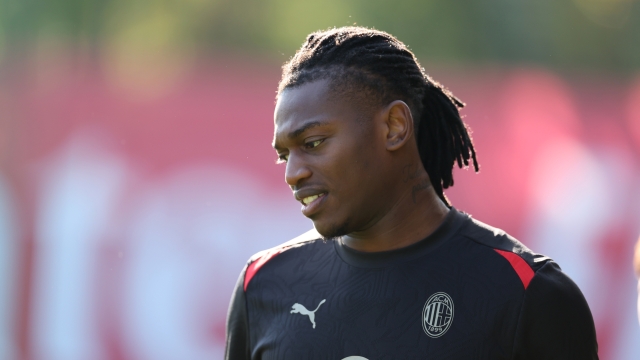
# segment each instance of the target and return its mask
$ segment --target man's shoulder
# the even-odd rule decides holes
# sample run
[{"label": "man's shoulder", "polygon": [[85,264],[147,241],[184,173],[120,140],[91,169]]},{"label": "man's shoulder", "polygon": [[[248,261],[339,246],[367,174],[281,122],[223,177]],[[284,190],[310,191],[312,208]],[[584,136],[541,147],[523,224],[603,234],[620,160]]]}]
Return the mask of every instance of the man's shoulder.
[{"label": "man's shoulder", "polygon": [[465,239],[474,243],[481,249],[487,250],[479,250],[491,258],[488,260],[484,255],[480,261],[506,261],[517,275],[526,291],[529,284],[539,269],[553,260],[544,255],[536,253],[515,238],[499,228],[491,226],[483,222],[477,220],[466,214],[468,218],[461,230],[459,234]]},{"label": "man's shoulder", "polygon": [[263,250],[251,256],[248,262],[248,265],[257,264],[253,266],[258,266],[259,263],[265,263],[277,255],[290,250],[303,247],[322,239],[321,235],[314,229],[312,229],[302,234],[301,234],[290,240],[271,248]]},{"label": "man's shoulder", "polygon": [[509,253],[514,254],[523,259],[528,265],[537,269],[547,262],[551,260],[549,257],[536,253],[514,237],[499,228],[492,226],[468,216],[469,220],[463,228],[462,235],[466,238],[480,245],[491,248],[500,255],[505,256],[505,253]]},{"label": "man's shoulder", "polygon": [[542,310],[546,307],[557,309],[561,304],[563,309],[569,309],[575,307],[579,317],[588,325],[591,319],[587,304],[580,290],[570,277],[562,271],[559,265],[549,257],[534,252],[519,241],[502,230],[469,217],[469,220],[461,233],[466,238],[482,246],[488,247],[497,259],[504,258],[509,264],[520,280],[527,295],[528,308]]},{"label": "man's shoulder", "polygon": [[522,359],[563,358],[597,359],[598,346],[593,318],[587,302],[584,296],[572,279],[563,272],[555,262],[549,260],[537,271],[526,293],[523,303],[519,321],[519,328],[514,346],[514,356]]},{"label": "man's shoulder", "polygon": [[295,249],[299,249],[312,244],[323,238],[321,236],[314,228],[286,242],[274,247],[259,252],[250,257],[244,275],[244,289],[246,290],[249,283],[253,277],[257,274],[260,269],[278,255]]}]

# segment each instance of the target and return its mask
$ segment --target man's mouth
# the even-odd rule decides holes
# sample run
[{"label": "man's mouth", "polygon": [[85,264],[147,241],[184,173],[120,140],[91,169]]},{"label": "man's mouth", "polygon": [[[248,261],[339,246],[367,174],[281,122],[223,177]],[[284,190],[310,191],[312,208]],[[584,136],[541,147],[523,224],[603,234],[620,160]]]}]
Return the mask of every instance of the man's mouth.
[{"label": "man's mouth", "polygon": [[301,210],[304,216],[309,217],[318,212],[320,208],[325,201],[327,197],[328,192],[320,192],[320,193],[313,191],[310,195],[308,191],[306,196],[300,198],[300,202],[302,203],[302,208]]},{"label": "man's mouth", "polygon": [[308,205],[317,199],[322,197],[326,194],[324,193],[320,193],[320,194],[309,196],[302,199],[302,203],[305,205]]}]

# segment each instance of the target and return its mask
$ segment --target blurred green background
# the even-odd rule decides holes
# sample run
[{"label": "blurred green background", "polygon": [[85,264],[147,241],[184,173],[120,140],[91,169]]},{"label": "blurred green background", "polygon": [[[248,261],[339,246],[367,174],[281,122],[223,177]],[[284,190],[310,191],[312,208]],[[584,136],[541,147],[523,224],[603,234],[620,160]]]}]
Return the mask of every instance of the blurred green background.
[{"label": "blurred green background", "polygon": [[328,0],[324,1],[250,0],[112,0],[96,1],[74,0],[40,1],[26,0],[1,0],[0,5],[0,51],[5,60],[24,57],[41,47],[54,42],[60,46],[73,46],[81,55],[109,59],[116,62],[128,57],[130,61],[148,62],[158,56],[180,57],[209,55],[227,51],[242,52],[280,59],[289,57],[311,31],[336,26],[356,24],[390,32],[409,45],[422,61],[458,65],[505,64],[535,64],[565,72],[599,71],[618,74],[629,74],[640,67],[640,6],[636,0],[542,0],[534,1],[512,0],[454,1],[416,0],[391,1],[371,0]]}]

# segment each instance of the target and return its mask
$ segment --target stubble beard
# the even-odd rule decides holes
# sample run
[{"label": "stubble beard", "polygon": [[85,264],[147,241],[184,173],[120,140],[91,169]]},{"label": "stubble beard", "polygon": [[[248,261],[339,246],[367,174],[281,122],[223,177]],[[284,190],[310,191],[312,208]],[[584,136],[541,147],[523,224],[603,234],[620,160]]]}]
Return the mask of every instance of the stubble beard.
[{"label": "stubble beard", "polygon": [[320,234],[323,241],[332,241],[339,240],[343,236],[349,234],[349,225],[347,221],[343,223],[331,226],[327,231],[323,231],[321,234],[318,230],[319,235]]}]

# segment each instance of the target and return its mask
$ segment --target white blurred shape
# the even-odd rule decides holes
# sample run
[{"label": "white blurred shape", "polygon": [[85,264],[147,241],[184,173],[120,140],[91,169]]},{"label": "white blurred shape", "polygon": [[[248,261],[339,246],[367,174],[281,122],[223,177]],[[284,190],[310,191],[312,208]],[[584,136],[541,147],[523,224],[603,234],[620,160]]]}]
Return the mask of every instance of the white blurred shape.
[{"label": "white blurred shape", "polygon": [[17,354],[15,332],[15,319],[13,315],[16,313],[16,294],[18,289],[16,280],[17,272],[18,247],[16,229],[15,225],[17,220],[14,211],[14,203],[8,185],[2,176],[0,176],[0,359],[17,359]]},{"label": "white blurred shape", "polygon": [[98,360],[104,357],[98,333],[95,293],[100,284],[96,284],[98,245],[111,223],[127,175],[125,164],[100,146],[104,140],[99,132],[83,132],[78,135],[46,162],[41,179],[35,227],[35,241],[36,245],[33,288],[32,317],[30,326],[35,360]]},{"label": "white blurred shape", "polygon": [[240,271],[250,255],[262,249],[277,245],[311,228],[312,224],[301,215],[297,204],[286,191],[274,193],[260,184],[259,178],[236,169],[208,166],[185,169],[148,189],[132,219],[129,258],[123,305],[124,338],[127,350],[135,359],[162,360],[183,359],[198,360],[222,358],[224,349],[224,324],[230,298]]},{"label": "white blurred shape", "polygon": [[[631,199],[638,197],[638,190],[633,181],[637,177],[634,173],[636,167],[629,155],[616,148],[588,148],[574,140],[564,139],[549,144],[539,153],[533,166],[532,197],[535,201],[529,227],[529,233],[539,252],[549,256],[559,263],[565,273],[575,281],[584,294],[596,322],[602,319],[609,320],[624,327],[615,333],[621,335],[623,331],[629,332],[629,317],[624,315],[635,312],[633,301],[627,301],[632,295],[633,288],[627,289],[632,272],[631,268],[624,274],[620,274],[611,266],[602,250],[609,246],[608,240],[616,241],[617,234],[611,232],[624,227],[634,210]],[[638,348],[625,333],[623,337],[613,335],[611,349],[615,349],[616,357],[624,359],[630,354],[638,354]],[[625,296],[620,293],[621,289],[629,293]]]},{"label": "white blurred shape", "polygon": [[566,139],[551,143],[539,153],[533,166],[532,187],[532,196],[535,202],[531,233],[538,247],[538,251],[553,258],[578,285],[587,299],[593,312],[597,313],[603,301],[598,284],[602,284],[606,277],[596,265],[600,260],[597,251],[597,242],[606,230],[614,215],[614,196],[605,169],[601,167],[594,155],[578,142]]},{"label": "white blurred shape", "polygon": [[532,188],[532,196],[537,201],[536,209],[541,211],[544,218],[558,226],[565,227],[573,233],[579,231],[587,234],[575,234],[576,241],[585,241],[590,236],[580,236],[590,234],[607,223],[614,207],[612,194],[607,182],[607,176],[589,151],[578,142],[567,139],[563,139],[550,144],[541,151],[533,165]]}]

